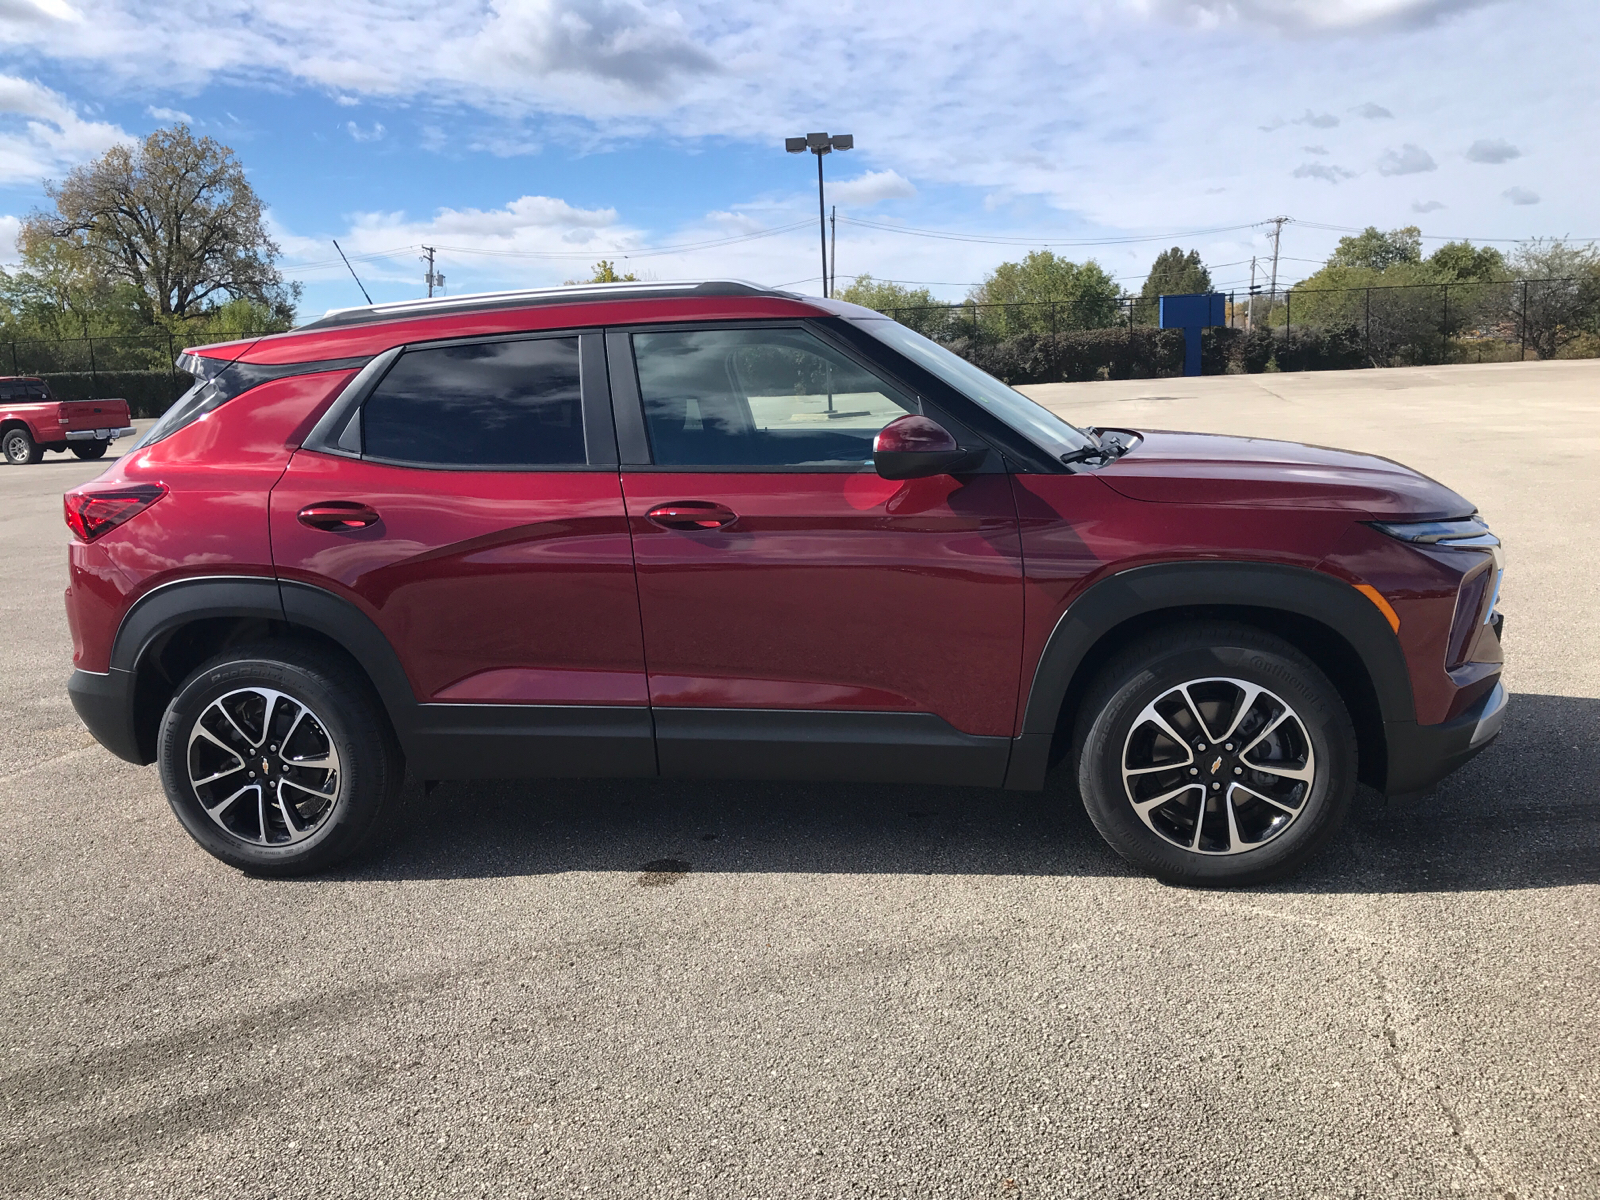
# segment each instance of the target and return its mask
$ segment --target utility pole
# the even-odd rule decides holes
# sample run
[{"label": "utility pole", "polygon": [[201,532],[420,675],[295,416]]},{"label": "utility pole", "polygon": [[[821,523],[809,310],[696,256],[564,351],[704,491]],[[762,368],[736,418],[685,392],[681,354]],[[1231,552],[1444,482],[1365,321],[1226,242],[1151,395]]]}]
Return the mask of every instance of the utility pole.
[{"label": "utility pole", "polygon": [[829,219],[830,233],[830,260],[828,272],[828,282],[825,295],[830,296],[836,284],[836,225],[837,211],[836,206],[832,206]]},{"label": "utility pole", "polygon": [[1272,298],[1271,303],[1275,305],[1276,289],[1281,233],[1283,225],[1292,219],[1283,215],[1269,219],[1274,225],[1273,239],[1274,247],[1271,270],[1270,289]]},{"label": "utility pole", "polygon": [[1253,304],[1257,288],[1256,282],[1257,262],[1257,257],[1252,255],[1251,264],[1251,271],[1249,297],[1247,304],[1246,332],[1253,331]]},{"label": "utility pole", "polygon": [[435,248],[430,246],[421,246],[425,253],[421,260],[428,266],[425,276],[428,298],[433,298],[435,287],[443,289],[445,281],[444,276],[435,271]]},{"label": "utility pole", "polygon": [[844,151],[853,149],[853,135],[832,135],[822,132],[785,139],[785,150],[790,153],[803,153],[809,151],[817,155],[819,215],[819,236],[822,277],[822,293],[825,298],[830,294],[829,281],[828,231],[827,210],[824,197],[823,156],[835,150]]}]

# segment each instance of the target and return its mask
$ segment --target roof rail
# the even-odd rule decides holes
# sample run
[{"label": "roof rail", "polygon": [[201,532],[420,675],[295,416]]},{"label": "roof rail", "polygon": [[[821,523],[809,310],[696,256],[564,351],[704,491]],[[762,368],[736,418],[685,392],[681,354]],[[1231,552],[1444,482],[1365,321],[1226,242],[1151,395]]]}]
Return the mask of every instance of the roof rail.
[{"label": "roof rail", "polygon": [[792,294],[739,280],[628,282],[577,285],[478,293],[359,306],[329,310],[319,319],[296,328],[295,332],[417,316],[442,315],[484,307],[530,305],[576,301],[591,298],[651,298],[690,295],[715,296],[744,295],[769,295],[788,296]]}]

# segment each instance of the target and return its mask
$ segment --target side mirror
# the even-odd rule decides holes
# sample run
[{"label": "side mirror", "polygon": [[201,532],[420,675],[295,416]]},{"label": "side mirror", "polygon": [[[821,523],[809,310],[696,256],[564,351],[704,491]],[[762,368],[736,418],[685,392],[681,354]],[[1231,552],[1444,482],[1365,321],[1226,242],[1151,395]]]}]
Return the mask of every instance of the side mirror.
[{"label": "side mirror", "polygon": [[877,474],[888,480],[903,480],[947,474],[962,468],[970,469],[983,459],[983,451],[970,451],[959,447],[952,435],[934,420],[918,414],[908,414],[889,423],[874,437],[873,460]]}]

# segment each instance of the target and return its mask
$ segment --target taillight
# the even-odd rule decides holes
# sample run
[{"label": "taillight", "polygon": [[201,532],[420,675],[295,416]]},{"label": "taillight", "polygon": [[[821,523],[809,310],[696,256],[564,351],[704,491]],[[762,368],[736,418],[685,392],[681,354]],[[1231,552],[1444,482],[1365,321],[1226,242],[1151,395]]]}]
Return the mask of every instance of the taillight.
[{"label": "taillight", "polygon": [[142,484],[95,492],[70,492],[63,496],[65,520],[74,535],[85,542],[90,542],[147,509],[167,493],[167,488],[159,484]]}]

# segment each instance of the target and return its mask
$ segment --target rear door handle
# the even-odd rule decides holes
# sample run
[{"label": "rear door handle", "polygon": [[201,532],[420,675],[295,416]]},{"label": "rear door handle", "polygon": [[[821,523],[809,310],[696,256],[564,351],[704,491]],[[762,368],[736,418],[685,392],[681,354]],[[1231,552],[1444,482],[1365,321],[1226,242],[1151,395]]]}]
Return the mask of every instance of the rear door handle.
[{"label": "rear door handle", "polygon": [[737,514],[722,504],[704,501],[686,501],[656,506],[646,513],[646,519],[663,528],[688,531],[717,529],[727,527],[738,520]]},{"label": "rear door handle", "polygon": [[305,526],[326,531],[344,531],[370,527],[380,520],[380,513],[364,503],[345,501],[329,501],[306,506],[297,513],[297,520]]}]

